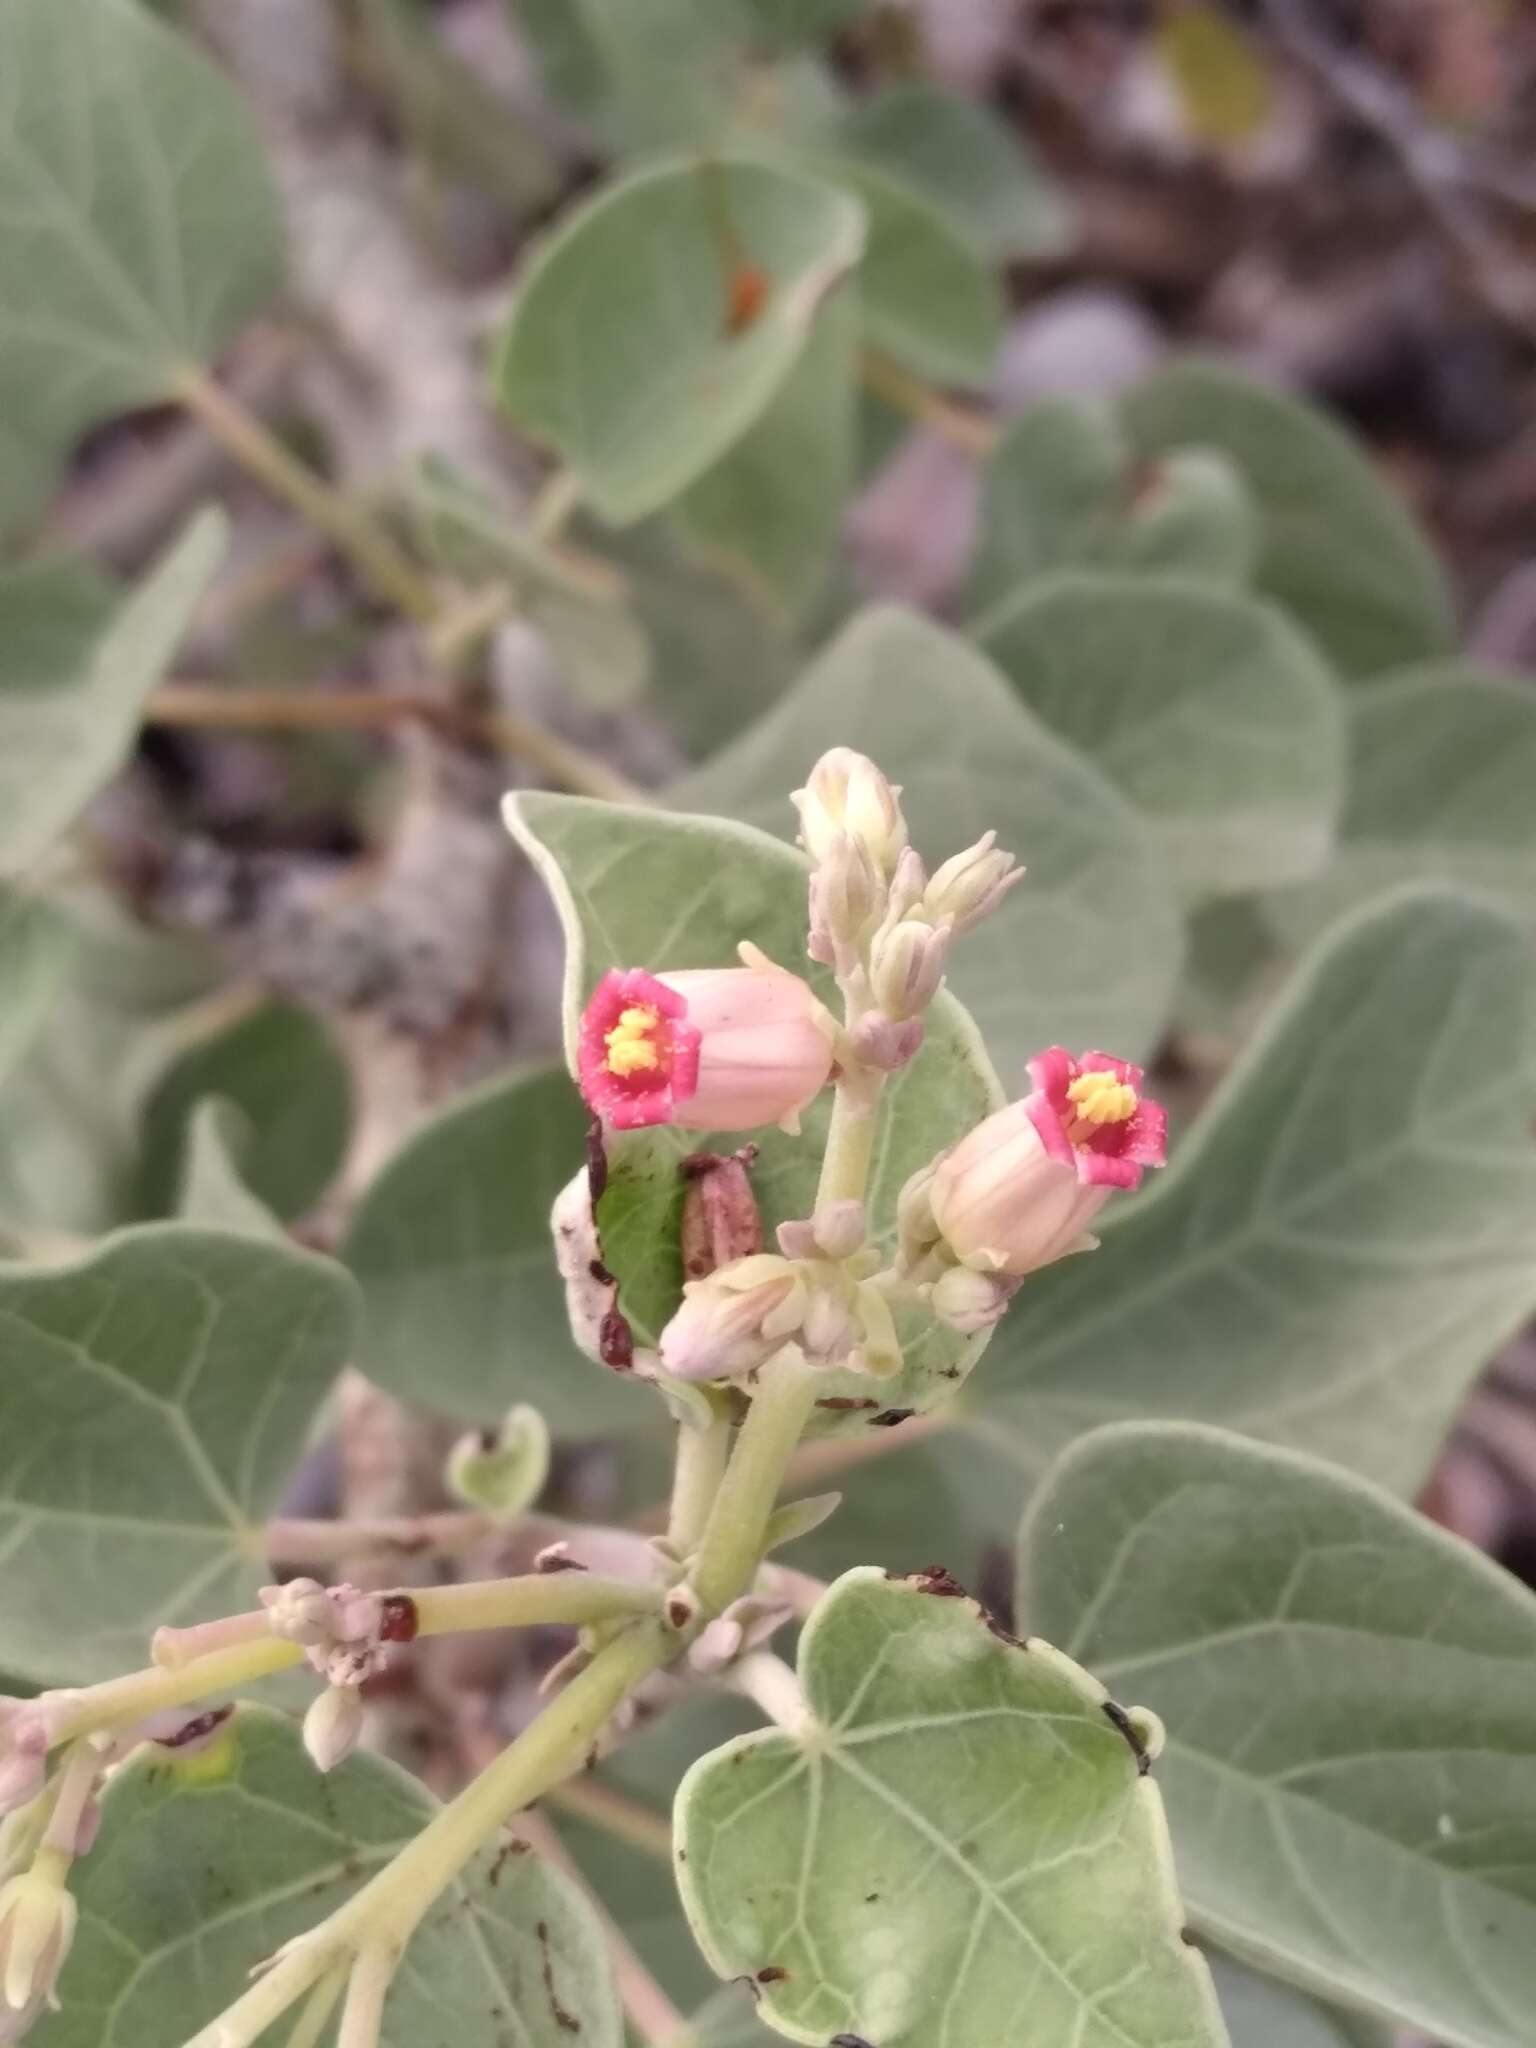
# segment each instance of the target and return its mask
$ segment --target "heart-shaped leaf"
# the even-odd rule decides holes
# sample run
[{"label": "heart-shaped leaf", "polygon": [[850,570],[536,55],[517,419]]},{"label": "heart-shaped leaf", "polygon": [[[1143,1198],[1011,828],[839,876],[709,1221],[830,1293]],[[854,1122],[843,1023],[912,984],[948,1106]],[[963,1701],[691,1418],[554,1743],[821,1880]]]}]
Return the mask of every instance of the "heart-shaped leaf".
[{"label": "heart-shaped leaf", "polygon": [[846,498],[853,482],[857,305],[852,289],[844,287],[818,313],[802,356],[757,422],[720,462],[698,479],[677,503],[676,514],[693,552],[749,587],[765,607],[795,619],[825,582]]},{"label": "heart-shaped leaf", "polygon": [[254,1133],[249,1119],[236,1103],[213,1095],[195,1104],[186,1126],[177,1209],[179,1219],[192,1225],[250,1236],[268,1242],[289,1243],[288,1233],[271,1210],[251,1190],[240,1169],[240,1162],[250,1153]]},{"label": "heart-shaped leaf", "polygon": [[1190,899],[1237,894],[1316,871],[1327,854],[1344,788],[1343,714],[1332,679],[1308,641],[1276,607],[1190,579],[1065,571],[1027,584],[986,616],[980,638],[1028,704],[1052,729],[1096,761],[1153,825],[1173,876]]},{"label": "heart-shaped leaf", "polygon": [[0,1635],[8,1664],[45,1682],[89,1682],[142,1663],[154,1628],[248,1606],[261,1573],[261,1523],[276,1507],[317,1410],[348,1354],[354,1319],[354,1286],[339,1265],[299,1250],[179,1225],[156,1225],[119,1233],[74,1263],[40,1271],[0,1267],[0,1320],[5,1362],[0,1378]]},{"label": "heart-shaped leaf", "polygon": [[1006,1073],[1019,1073],[1026,1058],[1052,1042],[1109,1046],[1130,1057],[1150,1049],[1166,1015],[1182,943],[1177,912],[1151,835],[1092,765],[1041,727],[987,661],[959,637],[916,615],[881,606],[858,615],[757,725],[668,793],[673,804],[732,816],[788,837],[793,821],[786,799],[826,747],[844,743],[868,751],[901,787],[915,842],[935,863],[994,829],[1029,870],[986,927],[954,948],[950,985],[971,1010]]},{"label": "heart-shaped leaf", "polygon": [[1473,669],[1437,668],[1386,679],[1350,697],[1347,727],[1350,778],[1334,859],[1313,882],[1270,898],[1263,907],[1266,920],[1290,942],[1299,943],[1340,913],[1388,887],[1409,879],[1442,880],[1500,899],[1517,915],[1531,922],[1536,894],[1536,698],[1525,681],[1502,681]]},{"label": "heart-shaped leaf", "polygon": [[1528,1877],[1536,1858],[1536,1598],[1474,1550],[1377,1491],[1321,1463],[1202,1429],[1125,1425],[1094,1434],[1063,1459],[1032,1510],[1021,1537],[1021,1607],[1030,1625],[1052,1630],[1108,1684],[1151,1707],[1169,1728],[1163,1775],[1185,1893],[1198,1922],[1267,1969],[1381,2013],[1454,2048],[1525,2048],[1536,2003],[1536,1907]]},{"label": "heart-shaped leaf", "polygon": [[[412,1840],[439,1809],[420,1783],[381,1757],[357,1752],[320,1781],[291,1720],[266,1708],[242,1706],[207,1751],[186,1758],[146,1744],[111,1781],[98,1845],[77,1870],[80,1928],[61,1983],[63,2011],[38,2025],[36,2048],[161,2048],[188,2037],[240,1994],[254,1965],[326,1916]],[[603,2048],[622,2048],[623,2026],[600,1931],[587,1904],[562,1874],[504,1844],[483,1850],[444,1893],[415,1935],[386,2001],[380,2048]]]},{"label": "heart-shaped leaf", "polygon": [[556,1431],[582,1435],[631,1423],[648,1411],[637,1392],[575,1353],[554,1260],[549,1211],[558,1192],[582,1167],[587,1116],[574,1085],[561,1069],[538,1069],[500,1078],[455,1102],[416,1132],[372,1181],[355,1215],[342,1255],[362,1288],[363,1316],[357,1359],[367,1375],[413,1402],[482,1423],[495,1422],[518,1399],[538,1407]]},{"label": "heart-shaped leaf", "polygon": [[816,312],[837,281],[857,263],[863,246],[863,222],[857,202],[814,178],[760,161],[710,161],[645,170],[606,191],[571,217],[537,255],[522,282],[504,342],[498,375],[501,398],[519,424],[557,449],[600,515],[620,525],[667,504],[728,451],[763,413],[799,359]]},{"label": "heart-shaped leaf", "polygon": [[[507,799],[507,822],[549,886],[567,931],[566,1035],[572,1047],[582,1005],[601,974],[613,965],[681,969],[732,965],[738,943],[748,940],[785,967],[804,960],[807,864],[791,849],[744,825],[526,792]],[[930,1012],[924,1049],[889,1083],[868,1202],[872,1230],[886,1240],[893,1234],[896,1195],[907,1178],[996,1106],[1001,1092],[973,1025],[961,1005],[942,995]],[[619,1279],[621,1304],[641,1342],[652,1343],[681,1296],[679,1159],[700,1147],[700,1134],[665,1126],[609,1140],[610,1185],[599,1211],[604,1260]],[[905,1363],[902,1373],[877,1385],[854,1374],[829,1373],[815,1426],[828,1431],[857,1431],[890,1424],[951,1397],[983,1346],[904,1313]],[[779,1221],[808,1215],[813,1205],[828,1111],[826,1094],[807,1112],[798,1138],[773,1129],[755,1132],[754,1186],[769,1234]],[[818,968],[809,976],[825,998],[835,993]]]},{"label": "heart-shaped leaf", "polygon": [[276,204],[248,108],[213,65],[133,0],[0,0],[0,191],[0,272],[8,282],[0,319],[0,413],[19,446],[29,488],[0,497],[13,525],[32,512],[73,440],[98,420],[171,396],[180,377],[219,352],[276,290],[281,263]]},{"label": "heart-shaped leaf", "polygon": [[992,1633],[980,1611],[943,1577],[896,1582],[871,1567],[844,1576],[818,1606],[800,1641],[799,1663],[809,1722],[798,1736],[774,1731],[741,1737],[694,1765],[679,1790],[676,1813],[678,1882],[693,1928],[717,1973],[757,1980],[760,2015],[789,2038],[818,2046],[841,2033],[918,2048],[1008,2040],[1026,2012],[1033,2038],[1091,2048],[1218,2048],[1226,2039],[1203,1960],[1184,1943],[1160,1798],[1089,1676],[1044,1643],[1018,1644]]},{"label": "heart-shaped leaf", "polygon": [[993,115],[983,103],[914,76],[856,98],[832,131],[843,153],[869,161],[919,191],[940,208],[986,261],[1039,260],[1061,254],[1070,239],[1071,215],[1065,199],[1025,148],[1017,131]]},{"label": "heart-shaped leaf", "polygon": [[1259,545],[1259,513],[1241,473],[1228,457],[1209,449],[1171,449],[1153,460],[1140,459],[1114,409],[1104,401],[1060,396],[1033,404],[1006,428],[982,470],[976,541],[968,592],[970,607],[981,615],[1014,596],[1033,578],[1059,568],[1084,567],[1186,574],[1225,584],[1245,585],[1251,576]]},{"label": "heart-shaped leaf", "polygon": [[1315,408],[1217,366],[1189,361],[1160,372],[1127,395],[1122,414],[1135,447],[1148,458],[1195,445],[1221,451],[1236,465],[1261,511],[1262,543],[1256,574],[1259,587],[1296,615],[1341,673],[1359,678],[1448,653],[1453,635],[1453,612],[1444,569],[1403,506],[1352,441]]},{"label": "heart-shaped leaf", "polygon": [[[137,730],[144,698],[163,675],[224,552],[228,528],[221,512],[207,510],[197,515],[135,590],[104,618],[99,585],[72,572],[21,570],[0,578],[0,774],[0,873],[17,874],[31,867],[125,760]],[[107,0],[103,13],[120,12],[122,0]]]},{"label": "heart-shaped leaf", "polygon": [[241,1175],[258,1201],[284,1219],[299,1216],[317,1201],[339,1169],[351,1123],[351,1077],[346,1061],[329,1032],[311,1011],[276,1000],[257,1003],[230,1021],[226,1009],[212,1028],[187,1039],[163,1068],[144,1103],[139,1190],[142,1215],[165,1215],[177,1207],[191,1118],[199,1103],[214,1096],[230,1102],[246,1120],[249,1135],[242,1149]]},{"label": "heart-shaped leaf", "polygon": [[1467,1389],[1494,1349],[1536,1304],[1536,1155],[1529,1133],[1536,1104],[1536,968],[1526,933],[1496,911],[1445,893],[1411,890],[1357,914],[1309,956],[1271,1022],[1243,1056],[1150,1195],[1104,1229],[1102,1250],[1034,1275],[999,1328],[970,1414],[991,1444],[1033,1470],[1079,1431],[1121,1416],[1197,1417],[1324,1455],[1404,1493],[1421,1484]]}]

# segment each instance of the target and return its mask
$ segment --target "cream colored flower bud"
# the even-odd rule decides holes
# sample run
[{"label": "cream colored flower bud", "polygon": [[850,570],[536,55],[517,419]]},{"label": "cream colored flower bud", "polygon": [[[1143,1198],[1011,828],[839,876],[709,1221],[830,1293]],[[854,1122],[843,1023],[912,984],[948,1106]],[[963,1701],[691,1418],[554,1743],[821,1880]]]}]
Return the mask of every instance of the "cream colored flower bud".
[{"label": "cream colored flower bud", "polygon": [[898,1194],[896,1211],[898,1262],[901,1267],[909,1268],[918,1264],[931,1253],[941,1240],[941,1234],[933,1212],[931,1197],[937,1162],[931,1162],[908,1178]]},{"label": "cream colored flower bud", "polygon": [[974,1334],[991,1327],[1000,1319],[1020,1284],[1009,1276],[983,1273],[964,1267],[953,1267],[940,1276],[932,1288],[930,1302],[935,1318],[961,1334]]},{"label": "cream colored flower bud", "polygon": [[837,835],[845,832],[861,844],[882,877],[890,876],[906,842],[906,826],[898,801],[899,793],[870,759],[848,748],[835,748],[823,755],[812,770],[805,788],[792,796],[800,813],[802,842],[813,860],[820,863],[828,857]]},{"label": "cream colored flower bud", "polygon": [[917,912],[928,885],[927,869],[917,851],[908,845],[900,854],[887,893],[887,913],[891,921],[907,917]]},{"label": "cream colored flower bud", "polygon": [[854,946],[884,913],[886,900],[884,882],[864,844],[847,831],[831,833],[828,848],[813,873],[810,891],[810,922],[814,931],[825,932],[835,945]]},{"label": "cream colored flower bud", "polygon": [[1008,890],[1024,876],[1025,871],[1008,852],[995,848],[996,832],[987,832],[978,843],[949,859],[936,871],[922,898],[922,915],[935,921],[949,919],[956,933],[968,931],[996,908]]},{"label": "cream colored flower bud", "polygon": [[745,1375],[766,1360],[798,1330],[806,1309],[806,1289],[795,1267],[776,1255],[764,1253],[736,1261],[701,1281],[686,1283],[681,1304],[660,1335],[659,1354],[666,1372],[684,1380],[711,1380]]},{"label": "cream colored flower bud", "polygon": [[58,1977],[75,1936],[79,1910],[59,1876],[45,1866],[46,1852],[31,1869],[9,1880],[0,1891],[0,2013],[19,2014],[52,1999]]},{"label": "cream colored flower bud", "polygon": [[307,1710],[303,1725],[303,1739],[305,1747],[318,1770],[326,1774],[351,1755],[362,1732],[365,1711],[359,1688],[349,1685],[331,1685],[318,1695]]},{"label": "cream colored flower bud", "polygon": [[922,1014],[943,983],[950,937],[948,930],[917,920],[903,920],[875,941],[870,960],[870,987],[881,1012],[896,1022],[905,1022]]}]

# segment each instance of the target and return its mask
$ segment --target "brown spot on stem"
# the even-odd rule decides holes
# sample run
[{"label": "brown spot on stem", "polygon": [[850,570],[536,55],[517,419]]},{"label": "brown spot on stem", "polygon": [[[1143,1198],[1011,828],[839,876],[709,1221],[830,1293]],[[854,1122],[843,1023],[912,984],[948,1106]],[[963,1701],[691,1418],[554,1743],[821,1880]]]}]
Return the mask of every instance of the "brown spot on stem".
[{"label": "brown spot on stem", "polygon": [[776,1965],[768,1965],[756,1971],[756,1981],[760,1986],[788,1980],[791,1974],[786,1968]]},{"label": "brown spot on stem", "polygon": [[171,1735],[155,1738],[157,1746],[169,1750],[176,1750],[202,1739],[222,1725],[235,1712],[232,1703],[208,1710],[190,1719]]},{"label": "brown spot on stem", "polygon": [[815,1404],[818,1408],[832,1412],[848,1412],[872,1410],[878,1407],[878,1403],[872,1398],[843,1397],[826,1397],[818,1399]]},{"label": "brown spot on stem", "polygon": [[407,1593],[395,1592],[384,1596],[381,1603],[380,1640],[385,1642],[404,1643],[412,1641],[419,1632],[419,1613],[415,1602]]},{"label": "brown spot on stem", "polygon": [[547,1922],[540,1920],[535,1928],[541,1949],[543,1983],[555,2023],[561,2031],[574,2034],[581,2031],[581,2021],[560,2003],[555,1987],[549,1930]]},{"label": "brown spot on stem", "polygon": [[916,1410],[909,1408],[889,1408],[871,1417],[869,1425],[873,1427],[894,1428],[913,1416]]}]

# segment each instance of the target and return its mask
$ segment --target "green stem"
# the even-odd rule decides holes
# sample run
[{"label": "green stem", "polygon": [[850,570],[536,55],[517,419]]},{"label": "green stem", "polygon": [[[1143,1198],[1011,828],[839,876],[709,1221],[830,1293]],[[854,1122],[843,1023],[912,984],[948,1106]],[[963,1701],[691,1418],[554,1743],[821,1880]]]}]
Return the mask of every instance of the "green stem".
[{"label": "green stem", "polygon": [[385,2002],[398,1958],[398,1952],[386,1945],[370,1943],[360,1949],[349,1978],[346,2001],[337,2039],[337,2048],[379,2048]]},{"label": "green stem", "polygon": [[346,1970],[339,1966],[317,1983],[300,2014],[285,2048],[316,2048],[346,1982]]},{"label": "green stem", "polygon": [[266,427],[202,370],[188,365],[173,385],[173,394],[243,468],[325,534],[346,557],[376,595],[419,624],[432,625],[442,608],[435,587],[369,514],[334,489],[295,456]]},{"label": "green stem", "polygon": [[697,1429],[684,1424],[679,1426],[673,1486],[667,1532],[669,1545],[678,1558],[686,1558],[697,1549],[725,1474],[730,1442],[730,1424],[723,1415],[717,1415],[707,1428]]},{"label": "green stem", "polygon": [[706,1615],[717,1615],[749,1589],[761,1561],[765,1532],[790,1459],[814,1407],[816,1378],[795,1347],[787,1346],[760,1369],[751,1404],[705,1526],[691,1583]]},{"label": "green stem", "polygon": [[[53,1747],[93,1730],[127,1727],[159,1710],[242,1689],[252,1681],[302,1662],[304,1649],[266,1633],[266,1616],[254,1613],[221,1624],[232,1632],[243,1623],[251,1628],[252,1636],[163,1669],[161,1665],[67,1695],[50,1714],[50,1740]],[[555,1623],[573,1626],[654,1613],[661,1597],[657,1588],[587,1572],[565,1572],[418,1589],[412,1593],[420,1635]]]},{"label": "green stem", "polygon": [[840,1082],[836,1090],[816,1198],[817,1209],[837,1200],[864,1200],[878,1125],[878,1112],[885,1076],[865,1070]]},{"label": "green stem", "polygon": [[540,1715],[384,1869],[320,1926],[284,1950],[252,1987],[186,2044],[186,2048],[247,2048],[344,1955],[402,1946],[434,1902],[478,1849],[491,1840],[512,1814],[582,1767],[610,1717],[635,1686],[677,1654],[678,1636],[659,1622],[640,1620],[615,1637]]}]

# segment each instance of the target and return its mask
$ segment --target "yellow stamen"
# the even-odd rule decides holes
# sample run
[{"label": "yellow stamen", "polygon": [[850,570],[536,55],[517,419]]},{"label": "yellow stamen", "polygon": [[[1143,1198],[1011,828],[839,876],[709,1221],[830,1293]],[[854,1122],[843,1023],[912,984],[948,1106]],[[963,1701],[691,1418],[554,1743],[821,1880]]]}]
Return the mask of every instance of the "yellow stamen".
[{"label": "yellow stamen", "polygon": [[1094,1127],[1129,1121],[1139,1106],[1139,1098],[1135,1089],[1105,1070],[1080,1074],[1067,1088],[1068,1100],[1073,1103],[1081,1119]]},{"label": "yellow stamen", "polygon": [[650,1006],[632,1006],[621,1012],[617,1024],[605,1034],[606,1062],[610,1072],[621,1077],[640,1071],[652,1071],[660,1065],[660,1053],[654,1039],[660,1020],[657,1010]]}]

